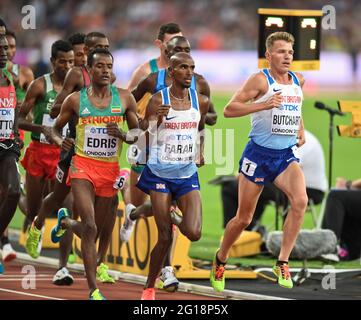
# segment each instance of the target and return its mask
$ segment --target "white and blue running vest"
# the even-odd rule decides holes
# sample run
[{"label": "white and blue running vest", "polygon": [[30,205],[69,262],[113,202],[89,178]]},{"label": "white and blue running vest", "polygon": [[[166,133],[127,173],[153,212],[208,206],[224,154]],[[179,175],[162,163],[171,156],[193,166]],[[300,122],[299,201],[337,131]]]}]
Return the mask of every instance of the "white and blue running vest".
[{"label": "white and blue running vest", "polygon": [[[167,73],[165,68],[158,70],[157,81],[156,85],[153,92],[153,94],[154,94],[167,87],[166,80]],[[198,90],[196,88],[196,78],[194,74],[192,77],[191,84],[190,88],[194,90]]]},{"label": "white and blue running vest", "polygon": [[273,149],[284,149],[292,146],[297,143],[297,134],[302,119],[301,114],[303,95],[301,86],[297,77],[293,72],[289,71],[293,81],[291,85],[280,84],[275,81],[270,74],[268,69],[263,69],[262,72],[266,76],[268,83],[268,90],[266,94],[254,102],[255,103],[264,102],[277,92],[281,90],[282,102],[282,108],[273,108],[269,110],[264,110],[251,114],[251,123],[252,127],[249,136],[255,143],[261,146]]},{"label": "white and blue running vest", "polygon": [[[191,102],[191,107],[186,110],[176,110],[171,107],[167,116],[163,120],[162,124],[158,128],[157,136],[152,135],[153,140],[150,149],[150,154],[147,165],[153,174],[161,178],[174,179],[182,179],[190,177],[197,172],[197,168],[195,161],[198,133],[198,127],[201,116],[200,113],[197,92],[189,87],[188,91]],[[169,86],[161,90],[163,104],[170,105]]]}]

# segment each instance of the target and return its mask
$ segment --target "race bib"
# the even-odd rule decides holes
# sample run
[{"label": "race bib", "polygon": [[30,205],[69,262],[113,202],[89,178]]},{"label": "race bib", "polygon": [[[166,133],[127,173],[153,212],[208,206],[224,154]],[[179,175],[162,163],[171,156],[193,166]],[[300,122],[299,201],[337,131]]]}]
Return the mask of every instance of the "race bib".
[{"label": "race bib", "polygon": [[253,162],[246,158],[244,158],[242,162],[241,171],[245,174],[249,176],[253,176],[257,167],[257,164],[254,162]]},{"label": "race bib", "polygon": [[294,110],[288,110],[276,108],[272,108],[272,118],[271,133],[279,135],[297,135],[300,126],[301,120],[301,111],[296,109],[301,107],[299,106],[293,106]]},{"label": "race bib", "polygon": [[116,180],[113,186],[114,189],[120,190],[124,188],[126,182],[130,175],[128,170],[121,170],[119,175]]},{"label": "race bib", "polygon": [[117,156],[118,146],[118,138],[114,137],[108,135],[106,127],[94,126],[86,126],[85,129],[84,144],[83,148],[84,152],[87,156],[101,158],[108,158],[112,157]]},{"label": "race bib", "polygon": [[0,139],[6,139],[13,138],[13,129],[15,114],[15,109],[13,108],[1,108],[0,111]]},{"label": "race bib", "polygon": [[135,144],[128,146],[127,155],[127,159],[129,164],[133,165],[140,164],[141,157],[142,153],[142,150]]}]

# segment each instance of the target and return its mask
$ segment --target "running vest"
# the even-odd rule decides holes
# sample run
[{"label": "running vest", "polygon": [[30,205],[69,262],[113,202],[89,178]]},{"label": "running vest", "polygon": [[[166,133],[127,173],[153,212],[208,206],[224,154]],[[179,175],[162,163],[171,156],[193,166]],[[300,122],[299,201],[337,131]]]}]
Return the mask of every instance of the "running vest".
[{"label": "running vest", "polygon": [[[146,108],[150,99],[152,95],[150,93],[146,93],[137,103],[137,113],[141,116],[139,117],[144,118],[145,114]],[[157,64],[157,60],[156,58],[149,60],[150,72],[151,73],[155,73],[159,71],[159,69]]]},{"label": "running vest", "polygon": [[[55,100],[57,93],[54,89],[53,84],[51,80],[50,74],[44,74],[45,88],[45,94],[35,105],[33,111],[34,115],[33,122],[35,124],[47,126],[52,127],[54,123],[55,119],[52,119],[49,114],[51,108]],[[44,134],[40,133],[36,133],[32,132],[31,135],[31,139],[38,141],[42,143],[49,144],[45,138]]]},{"label": "running vest", "polygon": [[111,85],[110,87],[112,96],[110,104],[107,108],[103,109],[97,108],[93,106],[88,97],[87,88],[81,89],[80,94],[79,119],[76,128],[76,138],[75,151],[77,155],[84,157],[107,162],[118,162],[122,145],[118,138],[109,136],[106,131],[106,124],[112,122],[117,123],[120,129],[123,122],[124,109],[121,102],[118,90],[115,86]]},{"label": "running vest", "polygon": [[[199,104],[196,90],[189,88],[189,95],[191,102],[191,107],[186,110],[176,110],[171,107],[167,116],[163,118],[163,122],[158,129],[157,136],[150,136],[155,138],[150,147],[150,156],[147,165],[154,175],[159,177],[171,179],[181,179],[191,177],[197,170],[195,161],[198,133],[198,125],[201,117],[199,109]],[[162,103],[170,105],[169,86],[161,90],[162,98]]]},{"label": "running vest", "polygon": [[276,92],[281,91],[282,101],[282,108],[273,108],[269,110],[264,110],[257,112],[251,114],[251,123],[252,127],[249,136],[255,143],[261,146],[273,149],[284,149],[292,146],[297,143],[297,135],[302,118],[301,111],[302,107],[303,95],[301,86],[297,77],[293,72],[289,71],[289,75],[292,77],[293,83],[289,85],[281,84],[277,83],[271,76],[268,69],[263,69],[262,72],[266,77],[268,84],[268,90],[266,94],[254,102],[255,103],[264,102],[276,93]]},{"label": "running vest", "polygon": [[[76,116],[72,116],[69,122],[68,123],[69,130],[68,131],[68,137],[75,139],[76,137]],[[83,77],[84,87],[85,88],[89,87],[91,83],[89,74],[86,67],[84,66],[80,66]]]},{"label": "running vest", "polygon": [[2,71],[5,76],[9,81],[10,84],[7,86],[1,86],[0,89],[0,141],[8,139],[13,139],[14,137],[13,129],[15,118],[16,98],[16,94],[15,89],[12,78],[11,74],[7,70],[3,69]]},{"label": "running vest", "polygon": [[23,102],[25,98],[26,90],[22,89],[20,86],[20,65],[16,64],[14,64],[12,65],[12,69],[11,71],[15,76],[19,78],[19,83],[15,85],[16,90],[16,94],[17,100],[19,103]]}]

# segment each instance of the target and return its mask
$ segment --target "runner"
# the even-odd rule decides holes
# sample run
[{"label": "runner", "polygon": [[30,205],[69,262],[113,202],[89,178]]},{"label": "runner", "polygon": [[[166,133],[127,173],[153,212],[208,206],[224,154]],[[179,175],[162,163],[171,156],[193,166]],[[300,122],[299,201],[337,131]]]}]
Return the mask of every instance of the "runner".
[{"label": "runner", "polygon": [[54,127],[56,134],[56,141],[58,145],[63,144],[67,147],[71,146],[72,139],[67,138],[64,142],[58,133],[73,116],[77,117],[75,151],[76,155],[73,157],[68,179],[71,183],[72,192],[76,203],[76,207],[81,218],[81,223],[70,218],[66,210],[60,209],[58,215],[58,225],[52,230],[52,240],[57,243],[69,227],[81,238],[81,250],[90,291],[89,298],[93,300],[103,300],[104,298],[97,287],[96,282],[97,255],[95,243],[97,236],[101,234],[106,220],[113,216],[114,208],[114,196],[118,192],[116,183],[120,173],[118,161],[121,151],[121,145],[123,141],[135,142],[134,138],[127,139],[127,135],[120,129],[125,115],[129,129],[137,128],[136,105],[133,97],[129,91],[111,86],[111,80],[113,64],[113,57],[107,49],[95,49],[88,54],[88,65],[92,81],[90,86],[72,94],[64,102]]},{"label": "runner", "polygon": [[293,60],[293,52],[294,37],[286,32],[277,32],[270,34],[266,40],[266,55],[270,68],[264,69],[250,77],[242,88],[238,90],[224,109],[224,117],[240,117],[251,114],[252,118],[252,127],[249,141],[240,160],[238,196],[239,205],[236,216],[228,222],[220,248],[215,255],[210,280],[215,291],[223,291],[225,286],[225,266],[231,248],[242,232],[251,222],[259,196],[265,184],[273,182],[277,187],[287,195],[291,206],[284,224],[283,237],[280,253],[273,271],[277,277],[279,285],[286,288],[292,288],[293,284],[289,271],[288,260],[301,227],[308,201],[306,190],[304,175],[298,163],[299,160],[296,153],[296,145],[301,146],[305,141],[301,112],[303,96],[302,87],[304,80],[300,74],[291,72],[290,67]]},{"label": "runner", "polygon": [[[163,89],[152,97],[147,109],[143,125],[149,125],[148,131],[151,139],[150,150],[150,156],[138,182],[137,187],[149,194],[158,231],[158,240],[151,254],[148,277],[142,296],[142,300],[155,300],[155,282],[161,271],[167,253],[172,243],[172,223],[169,214],[172,200],[176,200],[178,206],[184,215],[178,229],[191,241],[196,241],[201,237],[202,214],[197,167],[195,163],[196,147],[199,147],[200,161],[199,165],[204,165],[203,148],[204,138],[200,136],[200,146],[197,146],[198,132],[204,129],[205,119],[209,106],[209,99],[190,88],[194,71],[194,62],[190,55],[184,52],[173,55],[170,60],[169,74],[173,82],[171,86]],[[184,140],[178,137],[188,137]]]}]

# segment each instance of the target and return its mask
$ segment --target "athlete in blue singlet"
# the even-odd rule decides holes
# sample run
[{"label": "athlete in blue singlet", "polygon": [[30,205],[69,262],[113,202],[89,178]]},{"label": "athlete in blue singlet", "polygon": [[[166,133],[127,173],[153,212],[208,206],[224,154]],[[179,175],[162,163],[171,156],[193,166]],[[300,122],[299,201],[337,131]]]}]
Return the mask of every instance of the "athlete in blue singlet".
[{"label": "athlete in blue singlet", "polygon": [[288,196],[291,208],[285,222],[282,245],[278,259],[273,271],[277,277],[280,286],[289,288],[293,286],[288,267],[288,260],[302,224],[308,201],[306,191],[304,176],[298,162],[296,148],[305,143],[301,111],[303,97],[302,93],[303,77],[290,71],[294,51],[293,50],[294,39],[292,35],[286,32],[277,32],[270,35],[266,41],[266,56],[270,67],[252,75],[226,106],[223,113],[225,117],[240,117],[252,114],[252,128],[249,136],[251,139],[247,145],[240,161],[239,190],[239,206],[236,216],[227,224],[221,246],[215,256],[211,274],[211,284],[216,291],[223,291],[225,283],[224,271],[230,248],[251,221],[254,213],[258,198],[265,184],[272,182]]},{"label": "athlete in blue singlet", "polygon": [[192,76],[194,72],[194,62],[188,53],[178,53],[170,59],[170,75],[173,80],[172,86],[165,88],[153,96],[148,106],[144,121],[149,125],[148,129],[150,138],[150,157],[140,177],[137,187],[150,196],[151,202],[158,231],[158,240],[151,254],[148,278],[142,297],[143,300],[154,300],[155,296],[154,285],[163,265],[165,257],[172,243],[172,223],[169,213],[172,200],[176,200],[179,208],[183,214],[183,219],[179,227],[180,231],[191,241],[197,241],[201,236],[202,214],[196,160],[196,147],[200,154],[200,165],[204,164],[203,155],[203,141],[200,137],[201,145],[197,146],[198,132],[204,129],[205,117],[209,107],[209,99],[190,88]]}]

